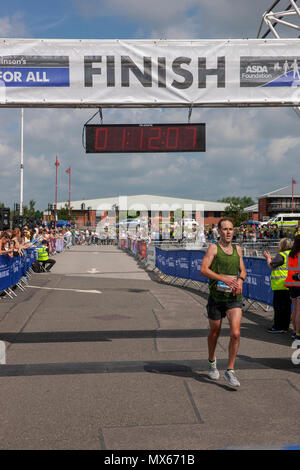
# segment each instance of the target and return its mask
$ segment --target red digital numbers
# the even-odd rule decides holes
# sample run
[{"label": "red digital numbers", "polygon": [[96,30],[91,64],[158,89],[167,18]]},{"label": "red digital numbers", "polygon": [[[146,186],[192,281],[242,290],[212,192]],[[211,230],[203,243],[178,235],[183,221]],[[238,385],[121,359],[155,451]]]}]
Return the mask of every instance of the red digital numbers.
[{"label": "red digital numbers", "polygon": [[148,143],[147,148],[150,150],[157,150],[162,148],[161,141],[161,128],[159,127],[152,127],[147,129],[151,129],[151,137],[148,138]]},{"label": "red digital numbers", "polygon": [[95,143],[94,147],[96,151],[103,151],[107,149],[107,143],[108,129],[104,127],[99,127],[101,128],[97,128],[95,134]]},{"label": "red digital numbers", "polygon": [[205,124],[186,125],[182,124],[170,125],[163,124],[161,125],[112,125],[104,126],[86,125],[86,153],[98,153],[105,152],[109,153],[158,152],[182,152],[205,151]]}]

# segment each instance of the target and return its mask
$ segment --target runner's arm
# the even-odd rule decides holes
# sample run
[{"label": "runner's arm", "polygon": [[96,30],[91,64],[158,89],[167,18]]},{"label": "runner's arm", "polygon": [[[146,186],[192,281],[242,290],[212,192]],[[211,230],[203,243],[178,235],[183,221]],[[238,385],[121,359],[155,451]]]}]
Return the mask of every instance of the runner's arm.
[{"label": "runner's arm", "polygon": [[242,253],[242,248],[238,245],[235,247],[237,248],[237,252],[239,256],[240,260],[239,273],[239,277],[237,281],[237,284],[238,286],[235,291],[235,295],[241,294],[242,293],[243,283],[245,281],[247,274],[244,263]]}]

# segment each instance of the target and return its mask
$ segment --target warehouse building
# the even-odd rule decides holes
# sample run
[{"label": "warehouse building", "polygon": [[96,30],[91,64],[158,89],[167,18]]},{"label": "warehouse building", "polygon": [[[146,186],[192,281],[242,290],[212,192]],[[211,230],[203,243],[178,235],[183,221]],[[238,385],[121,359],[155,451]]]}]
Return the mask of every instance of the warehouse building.
[{"label": "warehouse building", "polygon": [[[158,216],[161,220],[168,219],[174,220],[184,218],[199,220],[204,225],[208,225],[217,224],[224,210],[228,205],[228,203],[216,202],[151,195],[134,195],[132,196],[118,196],[106,198],[88,199],[83,200],[71,201],[71,214],[75,218],[75,222],[78,227],[83,227],[96,226],[107,217],[111,219],[116,218],[120,220],[130,217],[145,216],[151,218]],[[57,210],[68,207],[68,201],[64,201],[57,204]]]}]

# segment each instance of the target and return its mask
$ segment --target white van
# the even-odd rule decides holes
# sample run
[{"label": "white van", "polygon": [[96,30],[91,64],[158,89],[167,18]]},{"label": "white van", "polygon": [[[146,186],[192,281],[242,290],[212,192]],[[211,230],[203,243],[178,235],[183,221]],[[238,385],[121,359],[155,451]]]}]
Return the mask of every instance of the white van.
[{"label": "white van", "polygon": [[282,214],[278,214],[266,222],[261,225],[265,225],[266,224],[271,225],[275,224],[280,228],[292,228],[297,227],[298,223],[299,221],[300,223],[300,213],[280,213]]}]

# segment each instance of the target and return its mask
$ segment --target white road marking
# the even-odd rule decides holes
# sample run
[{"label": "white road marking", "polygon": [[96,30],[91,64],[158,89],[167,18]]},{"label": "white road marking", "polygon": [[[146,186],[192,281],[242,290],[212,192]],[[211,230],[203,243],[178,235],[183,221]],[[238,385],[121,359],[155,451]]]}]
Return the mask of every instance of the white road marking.
[{"label": "white road marking", "polygon": [[6,348],[5,343],[4,341],[0,341],[0,364],[6,364]]},{"label": "white road marking", "polygon": [[39,289],[54,290],[66,291],[70,291],[82,293],[89,293],[102,294],[102,292],[98,290],[88,290],[74,289],[62,288],[48,287],[34,286],[28,285],[27,287]]}]

